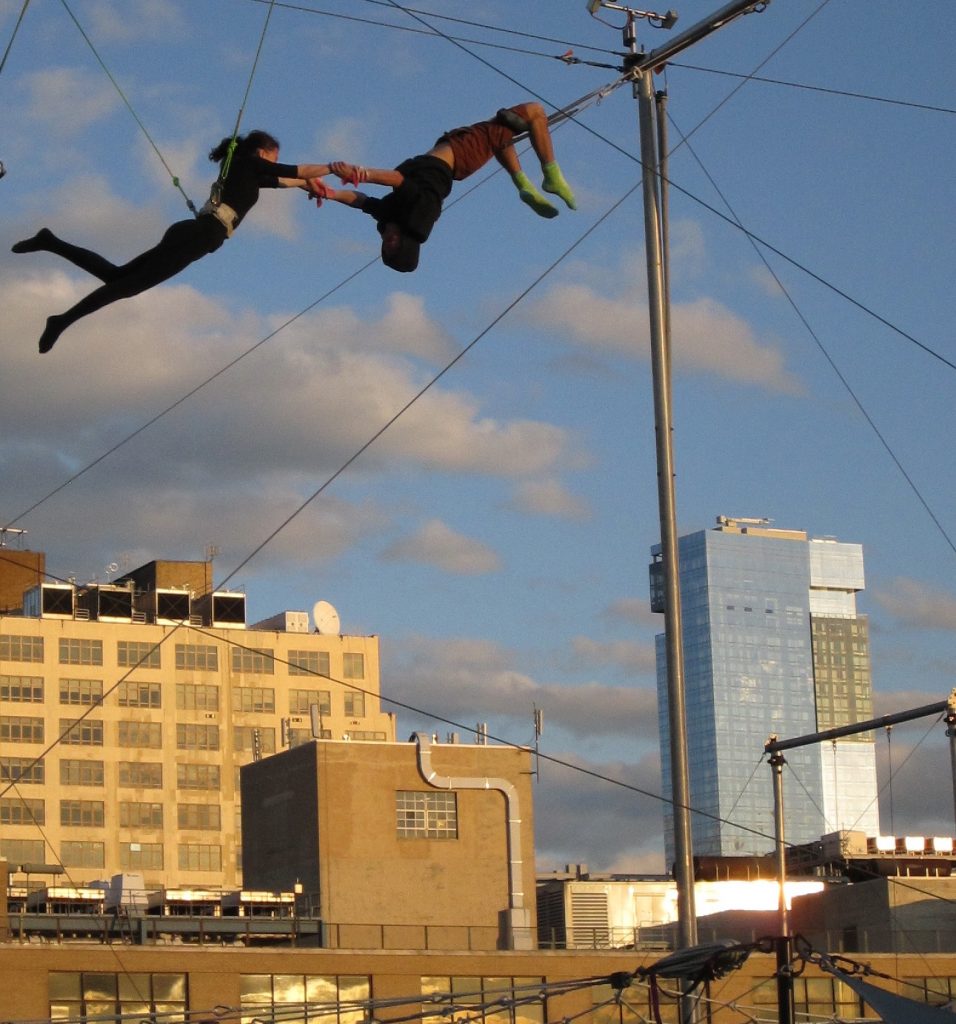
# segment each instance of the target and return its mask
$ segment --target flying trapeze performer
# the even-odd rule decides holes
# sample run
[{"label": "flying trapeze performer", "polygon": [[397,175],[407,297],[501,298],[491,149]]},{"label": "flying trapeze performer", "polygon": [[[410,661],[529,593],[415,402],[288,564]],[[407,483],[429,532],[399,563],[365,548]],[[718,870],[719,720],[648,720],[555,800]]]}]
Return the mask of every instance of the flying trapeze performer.
[{"label": "flying trapeze performer", "polygon": [[[278,163],[279,142],[267,132],[256,130],[237,138],[233,156],[214,188],[214,197],[202,207],[196,218],[177,222],[169,227],[157,245],[122,265],[117,266],[96,253],[63,241],[46,228],[12,246],[14,253],[45,251],[58,255],[105,282],[64,313],[50,316],[39,342],[39,353],[49,352],[65,329],[80,319],[118,300],[134,296],[171,278],[202,257],[217,250],[233,232],[257,201],[260,188],[299,187],[311,192],[310,180],[329,172],[328,164],[291,165]],[[233,140],[225,137],[209,154],[209,160],[223,164]]]},{"label": "flying trapeze performer", "polygon": [[441,212],[443,200],[450,194],[453,180],[464,180],[495,157],[512,178],[521,199],[540,216],[552,219],[559,211],[537,190],[523,171],[512,141],[515,134],[527,132],[533,149],[541,164],[544,191],[559,196],[569,208],[576,209],[575,198],[556,161],[544,108],[534,101],[499,110],[495,118],[446,132],[426,154],[407,159],[392,170],[367,168],[340,161],[330,163],[330,170],[343,181],[355,184],[367,183],[390,186],[393,192],[381,198],[370,197],[361,192],[332,188],[319,181],[311,183],[320,203],[324,197],[362,211],[375,218],[382,241],[382,260],[389,268],[401,272],[413,272],[418,264],[420,245],[426,241]]}]

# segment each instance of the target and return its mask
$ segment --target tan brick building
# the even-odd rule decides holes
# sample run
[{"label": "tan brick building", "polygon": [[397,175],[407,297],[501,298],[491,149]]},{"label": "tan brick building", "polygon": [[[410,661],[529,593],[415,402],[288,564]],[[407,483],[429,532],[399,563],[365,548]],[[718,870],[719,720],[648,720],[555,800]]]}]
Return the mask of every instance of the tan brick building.
[{"label": "tan brick building", "polygon": [[536,945],[534,923],[535,883],[530,751],[511,747],[433,743],[430,737],[417,734],[411,742],[382,744],[313,742],[242,768],[242,797],[245,814],[243,843],[247,888],[290,891],[298,883],[312,915],[324,921],[324,944],[336,947],[530,949]]}]

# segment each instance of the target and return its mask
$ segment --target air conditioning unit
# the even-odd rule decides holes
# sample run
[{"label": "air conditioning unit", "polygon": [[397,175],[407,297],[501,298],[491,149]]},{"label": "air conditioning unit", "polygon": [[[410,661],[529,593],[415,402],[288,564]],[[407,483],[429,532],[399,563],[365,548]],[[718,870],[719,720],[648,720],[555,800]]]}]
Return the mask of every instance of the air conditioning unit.
[{"label": "air conditioning unit", "polygon": [[40,618],[73,619],[75,610],[75,589],[72,584],[42,583],[26,591],[23,596],[23,617]]}]

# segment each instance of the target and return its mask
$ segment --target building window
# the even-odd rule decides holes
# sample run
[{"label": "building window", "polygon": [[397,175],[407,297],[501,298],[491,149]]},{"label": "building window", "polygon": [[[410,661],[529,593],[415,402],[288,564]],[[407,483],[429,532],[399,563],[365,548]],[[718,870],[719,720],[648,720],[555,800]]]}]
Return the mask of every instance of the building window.
[{"label": "building window", "polygon": [[254,712],[275,713],[275,692],[273,688],[253,687],[232,687],[233,712]]},{"label": "building window", "polygon": [[35,863],[44,863],[46,852],[44,840],[0,839],[0,856],[12,864]]},{"label": "building window", "polygon": [[121,827],[132,828],[152,828],[161,829],[163,825],[163,807],[162,803],[134,802],[119,802],[119,823]]},{"label": "building window", "polygon": [[118,746],[125,748],[150,749],[162,749],[162,722],[119,721],[118,726]]},{"label": "building window", "polygon": [[118,783],[120,787],[129,788],[152,788],[161,789],[163,785],[162,763],[153,762],[118,762]]},{"label": "building window", "polygon": [[65,867],[84,868],[105,868],[105,844],[101,842],[83,841],[63,841],[60,847],[60,859]]},{"label": "building window", "polygon": [[175,668],[181,670],[218,671],[218,648],[212,645],[196,644],[175,644]]},{"label": "building window", "polygon": [[59,664],[102,666],[103,662],[103,646],[101,640],[69,638],[59,638]]},{"label": "building window", "polygon": [[369,976],[280,974],[243,974],[241,978],[240,1000],[243,1019],[281,1020],[293,1015],[297,1021],[320,1021],[324,1024],[358,1024],[369,1017],[370,1011],[363,1007],[371,999],[371,981]]},{"label": "building window", "polygon": [[83,706],[92,706],[102,704],[103,685],[101,680],[61,678],[59,682],[59,702],[64,705]]},{"label": "building window", "polygon": [[51,971],[49,977],[50,1020],[71,1020],[103,1018],[117,1020],[134,1018],[149,1020],[184,1020],[188,1018],[187,977],[185,973],[75,972],[61,972]]},{"label": "building window", "polygon": [[361,691],[346,691],[344,695],[344,712],[346,716],[356,718],[365,716],[365,693]]},{"label": "building window", "polygon": [[274,675],[274,650],[266,648],[257,649],[232,646],[232,671],[239,673],[250,673],[270,675]]},{"label": "building window", "polygon": [[176,706],[178,710],[188,710],[219,711],[219,686],[211,684],[196,684],[182,683],[176,685]]},{"label": "building window", "polygon": [[0,701],[27,703],[44,703],[43,677],[3,675],[0,679]]},{"label": "building window", "polygon": [[[302,729],[288,728],[286,735],[286,745],[291,748],[310,742],[314,738],[310,729]],[[321,738],[331,738],[331,734],[330,730],[323,730],[323,732],[329,732],[328,736]]]},{"label": "building window", "polygon": [[221,871],[221,846],[213,844],[179,844],[178,849],[178,866],[180,870],[205,871]]},{"label": "building window", "polygon": [[177,788],[188,790],[201,790],[220,791],[220,766],[207,764],[177,764]]},{"label": "building window", "polygon": [[385,731],[369,730],[349,730],[347,734],[349,739],[356,741],[381,742],[386,741],[387,737]]},{"label": "building window", "polygon": [[44,659],[44,646],[42,637],[11,635],[0,635],[0,660],[38,663],[42,663]]},{"label": "building window", "polygon": [[844,982],[832,977],[811,978],[807,977],[798,977],[793,979],[793,993],[795,1013],[801,1017],[806,1016],[813,1018],[828,1018],[856,1019],[865,1017],[863,1001]]},{"label": "building window", "polygon": [[215,725],[210,725],[183,723],[177,723],[176,727],[177,743],[177,749],[184,750],[219,750],[219,728]]},{"label": "building window", "polygon": [[239,753],[246,753],[254,755],[276,753],[275,728],[270,728],[246,726],[236,726],[233,731],[234,741],[234,752]]},{"label": "building window", "polygon": [[343,678],[348,679],[365,679],[365,661],[363,653],[343,653]]},{"label": "building window", "polygon": [[157,668],[161,668],[161,649],[159,645],[148,642],[130,641],[117,641],[117,662],[120,667]]},{"label": "building window", "polygon": [[289,693],[289,714],[310,714],[312,705],[317,705],[319,714],[331,715],[331,698],[330,691],[320,690],[311,690],[291,689]]},{"label": "building window", "polygon": [[103,722],[98,720],[84,719],[75,720],[67,719],[59,719],[60,736],[59,742],[68,745],[80,745],[103,746]]},{"label": "building window", "polygon": [[330,677],[330,652],[309,650],[289,650],[287,658],[289,675],[309,675]]},{"label": "building window", "polygon": [[36,759],[13,757],[0,757],[0,783],[13,782],[20,784],[45,784],[45,777],[44,762],[42,758]]},{"label": "building window", "polygon": [[45,805],[43,799],[25,799],[17,797],[10,798],[0,798],[0,824],[7,825],[45,825]]},{"label": "building window", "polygon": [[119,844],[120,866],[122,870],[163,870],[163,843],[147,843],[131,842]]},{"label": "building window", "polygon": [[117,702],[120,707],[130,707],[161,708],[161,684],[141,682],[128,681],[120,684],[117,691]]},{"label": "building window", "polygon": [[956,997],[956,976],[924,976],[920,977],[907,977],[903,979],[907,987],[902,991],[904,995],[940,1007],[950,1004]]},{"label": "building window", "polygon": [[99,760],[89,760],[61,759],[60,764],[60,785],[86,786],[99,787],[104,786],[104,762]]},{"label": "building window", "polygon": [[[546,1018],[546,1001],[541,995],[544,979],[540,977],[423,976],[420,981],[423,1003],[432,1006],[437,1002],[461,1008],[462,1016],[474,1024],[541,1024]],[[603,1019],[601,1024],[631,1024],[645,1019],[633,1007],[619,1018],[616,1002],[612,1017]],[[587,1014],[589,1022],[601,1019],[595,1014]],[[611,987],[607,985],[608,997],[612,998]],[[627,1006],[627,1000],[622,1000],[620,1005]]]},{"label": "building window", "polygon": [[24,743],[31,743],[40,744],[44,742],[44,720],[40,718],[13,716],[0,716],[0,741]]},{"label": "building window", "polygon": [[100,801],[68,800],[60,800],[60,825],[66,827],[102,827],[104,823],[104,803]]},{"label": "building window", "polygon": [[439,791],[431,792],[409,791],[398,791],[396,795],[397,833],[399,838],[416,838],[457,839],[457,794],[453,792]]},{"label": "building window", "polygon": [[221,812],[219,804],[178,803],[177,811],[178,828],[184,830],[221,830]]}]

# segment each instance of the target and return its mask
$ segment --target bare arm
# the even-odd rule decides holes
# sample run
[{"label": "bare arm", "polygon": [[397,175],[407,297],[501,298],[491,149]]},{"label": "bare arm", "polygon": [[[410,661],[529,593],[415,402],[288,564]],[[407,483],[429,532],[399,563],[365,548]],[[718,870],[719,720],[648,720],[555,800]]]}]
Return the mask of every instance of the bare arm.
[{"label": "bare arm", "polygon": [[396,170],[388,169],[368,168],[340,161],[333,161],[329,166],[329,172],[338,176],[343,182],[376,184],[396,188],[404,182],[404,176]]},{"label": "bare arm", "polygon": [[363,193],[354,190],[336,189],[330,188],[326,185],[326,193],[324,197],[332,201],[360,210],[363,208],[368,197]]}]

